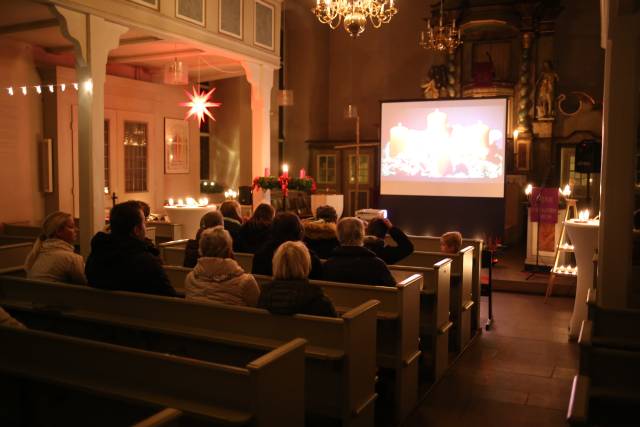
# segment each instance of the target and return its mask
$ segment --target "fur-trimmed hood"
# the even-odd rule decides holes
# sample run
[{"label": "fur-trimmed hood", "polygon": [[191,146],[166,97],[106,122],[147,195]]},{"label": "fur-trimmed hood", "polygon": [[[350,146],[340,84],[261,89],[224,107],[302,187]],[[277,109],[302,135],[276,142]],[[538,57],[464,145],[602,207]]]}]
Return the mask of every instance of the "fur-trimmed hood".
[{"label": "fur-trimmed hood", "polygon": [[302,223],[304,226],[305,238],[314,240],[337,239],[336,224],[334,223],[326,222],[323,220],[319,220],[315,221],[310,221]]}]

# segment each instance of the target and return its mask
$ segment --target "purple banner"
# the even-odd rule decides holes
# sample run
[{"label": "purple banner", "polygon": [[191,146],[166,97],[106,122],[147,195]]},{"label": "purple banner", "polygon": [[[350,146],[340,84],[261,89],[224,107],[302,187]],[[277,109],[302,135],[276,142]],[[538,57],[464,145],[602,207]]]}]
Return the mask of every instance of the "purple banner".
[{"label": "purple banner", "polygon": [[558,200],[559,196],[557,188],[541,188],[537,187],[533,189],[530,199],[530,213],[531,221],[534,222],[553,224],[557,223],[558,211]]}]

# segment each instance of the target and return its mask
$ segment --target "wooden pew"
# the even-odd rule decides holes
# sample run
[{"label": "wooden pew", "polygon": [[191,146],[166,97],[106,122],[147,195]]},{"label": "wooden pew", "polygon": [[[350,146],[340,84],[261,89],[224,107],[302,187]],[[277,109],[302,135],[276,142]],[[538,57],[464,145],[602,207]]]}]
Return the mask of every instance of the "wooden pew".
[{"label": "wooden pew", "polygon": [[[472,331],[483,328],[480,323],[481,281],[482,257],[482,252],[484,248],[484,241],[481,239],[462,238],[462,247],[473,246],[474,250],[473,255],[473,263],[472,290],[474,305],[472,308],[471,325]],[[424,252],[440,252],[440,236],[422,236],[408,235],[408,237],[414,245],[414,250]],[[387,240],[391,239],[387,235]]]},{"label": "wooden pew", "polygon": [[184,262],[185,250],[188,239],[180,239],[161,243],[157,246],[160,252],[160,256],[162,260],[164,265],[182,266]]},{"label": "wooden pew", "polygon": [[426,268],[432,268],[434,264],[445,258],[451,258],[451,276],[450,305],[451,319],[453,323],[453,334],[449,334],[452,350],[456,352],[462,351],[469,342],[471,337],[471,308],[475,305],[472,294],[473,246],[466,246],[456,254],[447,254],[436,252],[424,252],[416,251],[404,259],[400,261],[398,265],[405,266],[414,266]]},{"label": "wooden pew", "polygon": [[18,243],[8,244],[0,246],[0,269],[2,269],[23,266],[27,256],[30,252],[33,246],[33,242],[27,242],[23,243]]},{"label": "wooden pew", "polygon": [[[418,312],[419,291],[422,286],[422,275],[414,273],[406,274],[396,287],[373,286],[313,280],[309,282],[321,287],[326,295],[330,298],[339,312],[345,312],[372,299],[380,302],[377,315],[378,320],[377,337],[377,366],[393,370],[396,378],[394,395],[397,421],[401,422],[417,404],[418,366],[420,352],[418,346],[419,319]],[[184,292],[184,280],[191,269],[182,267],[164,266],[173,287],[179,292]],[[254,275],[259,285],[270,282],[273,278],[266,276]]]},{"label": "wooden pew", "polygon": [[193,238],[196,236],[183,236],[182,224],[175,224],[170,222],[162,221],[146,221],[147,227],[154,227],[156,230],[156,243],[159,244],[165,242],[178,240],[182,239]]},{"label": "wooden pew", "polygon": [[0,355],[0,372],[13,376],[31,378],[111,397],[173,408],[203,417],[207,420],[230,425],[272,426],[277,425],[300,426],[304,424],[304,351],[306,342],[302,339],[294,339],[241,367],[236,367],[147,351],[39,331],[0,327],[0,341],[4,345]]},{"label": "wooden pew", "polygon": [[39,225],[30,224],[26,222],[24,223],[3,223],[3,233],[7,235],[16,236],[20,236],[28,238],[32,241],[39,236],[42,232],[42,227]]},{"label": "wooden pew", "polygon": [[397,280],[404,276],[417,273],[423,275],[423,286],[420,292],[420,330],[421,350],[428,355],[432,355],[432,362],[428,365],[430,380],[437,381],[443,376],[449,364],[449,353],[448,349],[449,337],[449,331],[453,324],[450,319],[449,311],[450,303],[450,286],[451,258],[446,258],[434,264],[432,268],[391,265],[390,270]]},{"label": "wooden pew", "polygon": [[342,318],[330,318],[304,315],[288,316],[275,316],[262,309],[187,301],[181,299],[98,289],[30,280],[8,276],[0,276],[0,304],[30,327],[37,324],[51,329],[65,324],[70,333],[88,334],[91,339],[119,340],[127,345],[150,346],[154,350],[227,363],[268,351],[295,337],[307,338],[306,359],[306,406],[308,413],[340,419],[345,426],[372,426],[376,395],[374,391],[375,379],[376,317],[377,301],[369,301],[343,314]]},{"label": "wooden pew", "polygon": [[[171,266],[182,266],[184,260],[186,244],[187,240],[178,240],[176,241],[168,242],[160,244],[159,247],[162,260],[164,265]],[[245,272],[252,272],[253,254],[248,253],[235,252],[234,255],[235,259]]]},{"label": "wooden pew", "polygon": [[596,302],[596,292],[594,288],[588,290],[587,303],[589,307],[589,319],[582,322],[578,341],[580,346],[580,362],[579,375],[575,375],[567,418],[571,425],[581,425],[607,423],[616,424],[619,420],[637,418],[637,409],[640,405],[640,396],[637,385],[640,381],[640,332],[637,327],[640,322],[640,310],[626,309],[612,309],[599,307]]},{"label": "wooden pew", "polygon": [[29,243],[33,244],[37,238],[25,236],[18,236],[12,235],[0,234],[0,246],[11,244],[24,243]]}]

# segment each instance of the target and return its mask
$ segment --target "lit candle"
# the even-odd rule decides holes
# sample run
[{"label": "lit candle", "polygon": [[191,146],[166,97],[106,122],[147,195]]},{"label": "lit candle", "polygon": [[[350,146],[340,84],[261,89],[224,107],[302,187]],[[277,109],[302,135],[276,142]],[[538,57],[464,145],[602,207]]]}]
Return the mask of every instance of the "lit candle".
[{"label": "lit candle", "polygon": [[306,172],[304,168],[300,169],[299,175],[300,179],[304,179],[306,176]]},{"label": "lit candle", "polygon": [[283,164],[282,168],[283,174],[286,177],[288,177],[288,172],[289,168],[287,163]]},{"label": "lit candle", "polygon": [[403,123],[398,123],[398,125],[391,128],[390,133],[389,154],[391,157],[395,157],[399,154],[403,153],[407,147],[407,141],[408,129],[401,124]]},{"label": "lit candle", "polygon": [[174,200],[171,198],[169,198],[168,201],[169,206],[173,206],[174,204]]},{"label": "lit candle", "polygon": [[525,189],[525,193],[528,197],[529,196],[532,194],[532,188],[533,190],[532,184],[528,184]]}]

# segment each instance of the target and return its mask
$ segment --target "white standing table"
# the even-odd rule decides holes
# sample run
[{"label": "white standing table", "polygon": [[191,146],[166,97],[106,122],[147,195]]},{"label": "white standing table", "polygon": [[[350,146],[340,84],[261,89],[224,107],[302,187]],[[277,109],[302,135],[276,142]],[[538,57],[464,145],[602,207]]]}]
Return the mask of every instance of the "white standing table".
[{"label": "white standing table", "polygon": [[588,290],[593,282],[593,257],[598,245],[598,234],[599,220],[580,221],[574,220],[569,220],[566,224],[566,230],[574,247],[575,256],[578,269],[577,274],[577,283],[574,307],[570,322],[570,329],[569,333],[570,339],[577,339],[579,334],[582,321],[587,319],[587,308],[586,299]]},{"label": "white standing table", "polygon": [[164,206],[166,213],[169,217],[171,222],[175,224],[182,224],[182,237],[194,239],[199,227],[201,218],[205,213],[216,210],[216,206],[212,205],[199,207],[191,206],[187,207],[169,206]]}]

